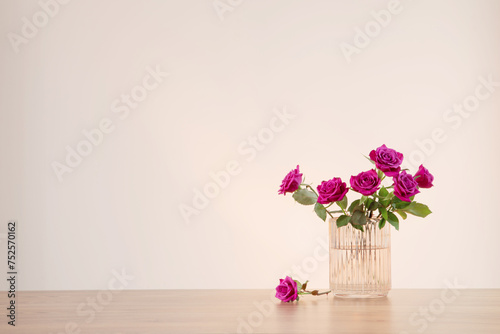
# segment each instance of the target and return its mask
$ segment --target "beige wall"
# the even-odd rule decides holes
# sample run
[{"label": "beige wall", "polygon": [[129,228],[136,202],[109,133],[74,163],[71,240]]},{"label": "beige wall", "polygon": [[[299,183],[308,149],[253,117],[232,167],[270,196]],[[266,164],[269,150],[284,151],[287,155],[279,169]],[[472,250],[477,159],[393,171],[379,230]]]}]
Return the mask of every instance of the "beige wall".
[{"label": "beige wall", "polygon": [[[371,167],[362,155],[384,143],[404,153],[413,172],[421,160],[435,176],[435,188],[418,195],[434,212],[427,219],[411,218],[401,224],[400,232],[393,231],[393,286],[438,288],[453,279],[470,288],[500,287],[498,259],[500,226],[498,220],[499,186],[500,26],[498,1],[355,1],[117,1],[6,1],[0,4],[1,92],[0,234],[5,237],[7,220],[18,219],[19,288],[27,290],[78,289],[103,289],[119,270],[131,276],[126,288],[272,288],[285,271],[311,280],[315,286],[328,286],[328,267],[323,251],[327,228],[308,208],[294,204],[290,196],[276,195],[282,177],[297,164],[313,184],[337,176],[345,179]],[[194,191],[208,191],[213,198],[203,202]],[[213,187],[211,174],[221,176],[221,187]],[[5,260],[5,240],[0,241],[0,262]],[[189,220],[182,217],[181,212],[192,206]],[[83,153],[84,157],[67,156],[72,149]],[[466,104],[461,115],[456,105]]]}]

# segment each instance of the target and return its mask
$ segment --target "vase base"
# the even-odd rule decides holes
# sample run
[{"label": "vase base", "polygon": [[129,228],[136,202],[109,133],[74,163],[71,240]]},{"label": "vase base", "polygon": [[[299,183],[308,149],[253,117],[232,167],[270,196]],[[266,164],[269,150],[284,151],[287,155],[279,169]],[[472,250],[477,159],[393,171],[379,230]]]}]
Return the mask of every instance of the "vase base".
[{"label": "vase base", "polygon": [[350,298],[365,299],[376,298],[380,298],[387,297],[388,293],[389,292],[382,292],[378,293],[368,294],[346,293],[333,293],[334,297],[345,298],[345,299]]}]

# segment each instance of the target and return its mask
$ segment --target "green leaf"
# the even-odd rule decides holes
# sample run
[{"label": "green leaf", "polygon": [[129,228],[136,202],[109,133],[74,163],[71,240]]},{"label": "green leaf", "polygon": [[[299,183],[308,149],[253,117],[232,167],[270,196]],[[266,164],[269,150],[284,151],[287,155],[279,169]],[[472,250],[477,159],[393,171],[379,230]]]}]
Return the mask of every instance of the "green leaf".
[{"label": "green leaf", "polygon": [[365,208],[368,209],[368,208],[370,205],[370,204],[373,200],[371,198],[367,197],[364,203]]},{"label": "green leaf", "polygon": [[373,199],[368,197],[367,198],[364,204],[365,204],[365,207],[368,208],[373,201]]},{"label": "green leaf", "polygon": [[363,204],[364,204],[368,198],[368,197],[363,195],[362,197],[361,195],[360,202],[358,203]]},{"label": "green leaf", "polygon": [[427,207],[428,206],[421,203],[413,202],[411,202],[410,205],[403,209],[402,210],[413,215],[423,218],[433,212]]},{"label": "green leaf", "polygon": [[383,171],[382,173],[382,171],[377,169],[377,172],[378,178],[382,180],[383,179],[385,175]]},{"label": "green leaf", "polygon": [[407,217],[407,216],[406,212],[405,212],[401,210],[396,210],[396,214],[397,212],[402,218],[404,221]]},{"label": "green leaf", "polygon": [[295,192],[292,197],[299,203],[305,205],[311,205],[316,203],[317,199],[317,195],[313,192],[306,189],[300,189]]},{"label": "green leaf", "polygon": [[386,208],[384,207],[380,207],[379,210],[380,213],[384,219],[388,220],[388,213]]},{"label": "green leaf", "polygon": [[399,221],[397,217],[394,213],[390,212],[387,212],[388,219],[387,220],[390,224],[396,228],[396,230],[399,230]]},{"label": "green leaf", "polygon": [[[400,201],[395,203],[394,202],[394,207],[397,209],[402,209],[406,208],[412,204],[410,202]],[[397,198],[396,196],[395,198]]]},{"label": "green leaf", "polygon": [[353,209],[353,213],[359,211],[363,212],[364,215],[364,209],[363,205],[359,205],[357,206]]},{"label": "green leaf", "polygon": [[367,159],[371,162],[371,163],[375,165],[375,162],[368,157],[364,155],[363,156]]},{"label": "green leaf", "polygon": [[374,202],[371,202],[368,209],[369,211],[373,211],[380,207],[380,203],[376,202],[377,201],[372,201]]},{"label": "green leaf", "polygon": [[302,285],[298,280],[294,280],[297,284],[297,291],[300,291],[302,289]]},{"label": "green leaf", "polygon": [[379,228],[380,229],[381,229],[385,226],[386,220],[385,218],[382,218],[379,222],[378,226]]},{"label": "green leaf", "polygon": [[347,208],[348,200],[347,196],[343,196],[345,197],[340,201],[337,201],[336,204],[341,208],[345,210]]},{"label": "green leaf", "polygon": [[327,216],[326,210],[323,204],[317,203],[316,202],[314,209],[314,210],[318,216],[319,217],[324,221],[326,220],[326,216]]},{"label": "green leaf", "polygon": [[379,196],[382,198],[386,198],[389,194],[388,190],[383,186],[379,191]]},{"label": "green leaf", "polygon": [[346,226],[349,222],[351,218],[351,217],[346,215],[342,215],[338,217],[336,223],[338,228],[339,227]]},{"label": "green leaf", "polygon": [[388,199],[381,200],[383,199],[380,200],[380,205],[384,207],[386,207],[390,204],[390,200]]},{"label": "green leaf", "polygon": [[363,211],[354,211],[354,212],[351,218],[351,223],[354,225],[365,225],[367,222],[366,217]]},{"label": "green leaf", "polygon": [[363,225],[355,225],[351,223],[352,227],[361,231],[364,232],[364,228]]},{"label": "green leaf", "polygon": [[354,200],[356,201],[353,201],[349,207],[348,211],[352,214],[354,210],[354,208],[358,206],[360,201],[358,200]]}]

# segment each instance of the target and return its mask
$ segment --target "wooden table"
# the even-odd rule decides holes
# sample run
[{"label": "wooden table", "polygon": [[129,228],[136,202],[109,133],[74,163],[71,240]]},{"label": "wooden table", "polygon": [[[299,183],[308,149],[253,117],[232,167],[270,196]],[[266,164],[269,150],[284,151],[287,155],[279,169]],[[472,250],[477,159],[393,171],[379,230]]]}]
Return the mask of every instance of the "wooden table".
[{"label": "wooden table", "polygon": [[500,289],[490,290],[458,290],[448,288],[431,290],[392,290],[387,298],[375,299],[343,299],[330,296],[303,296],[299,302],[283,303],[274,298],[272,290],[208,290],[84,291],[18,292],[16,297],[16,328],[8,327],[6,318],[7,292],[1,292],[0,301],[2,311],[0,333],[87,334],[226,333],[385,333],[407,334],[412,333],[443,333],[457,334],[500,333]]}]

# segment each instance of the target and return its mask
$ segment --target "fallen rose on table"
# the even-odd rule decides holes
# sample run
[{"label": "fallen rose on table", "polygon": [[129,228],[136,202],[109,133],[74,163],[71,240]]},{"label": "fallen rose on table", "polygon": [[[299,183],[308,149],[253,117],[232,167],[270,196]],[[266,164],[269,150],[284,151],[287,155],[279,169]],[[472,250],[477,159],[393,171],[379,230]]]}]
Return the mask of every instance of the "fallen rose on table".
[{"label": "fallen rose on table", "polygon": [[310,291],[306,290],[308,281],[303,284],[296,280],[294,280],[287,275],[285,279],[280,279],[280,284],[276,288],[276,298],[280,299],[283,302],[290,302],[299,300],[299,295],[304,295],[308,294],[318,296],[327,294],[332,291],[319,292],[318,290],[314,290]]}]

